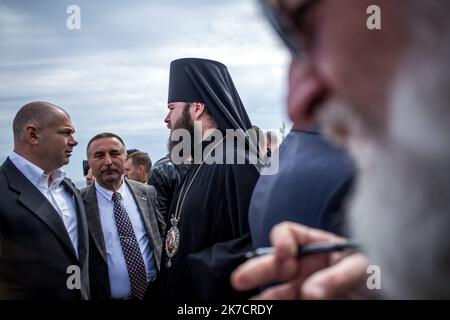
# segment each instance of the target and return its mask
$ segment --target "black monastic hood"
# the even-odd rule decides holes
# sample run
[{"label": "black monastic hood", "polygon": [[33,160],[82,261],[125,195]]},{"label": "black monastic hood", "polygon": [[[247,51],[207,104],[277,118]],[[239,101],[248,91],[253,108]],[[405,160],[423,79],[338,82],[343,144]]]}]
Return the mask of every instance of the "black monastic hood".
[{"label": "black monastic hood", "polygon": [[245,131],[252,126],[250,120],[229,73],[226,66],[219,62],[211,60],[196,58],[185,58],[172,61],[170,67],[168,103],[179,102],[200,102],[205,104],[221,130],[230,129],[241,129]]}]

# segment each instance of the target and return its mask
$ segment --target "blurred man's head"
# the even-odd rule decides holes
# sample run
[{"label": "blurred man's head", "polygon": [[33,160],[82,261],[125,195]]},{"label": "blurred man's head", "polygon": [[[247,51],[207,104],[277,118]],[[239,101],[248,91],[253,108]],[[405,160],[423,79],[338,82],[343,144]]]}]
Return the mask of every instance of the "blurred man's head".
[{"label": "blurred man's head", "polygon": [[127,157],[124,168],[126,177],[132,180],[138,181],[144,183],[148,183],[148,173],[150,170],[152,165],[151,160],[147,153],[139,151],[129,154]]},{"label": "blurred man's head", "polygon": [[[448,235],[450,204],[450,178],[449,174],[450,148],[448,141],[450,134],[450,61],[450,21],[448,17],[450,2],[443,0],[429,1],[413,0],[379,1],[359,0],[336,1],[330,0],[274,0],[269,2],[281,5],[281,15],[290,15],[291,37],[285,37],[294,47],[303,44],[302,56],[293,60],[289,77],[289,113],[296,127],[312,125],[318,121],[329,134],[350,148],[361,170],[351,207],[351,214],[357,236],[363,238],[374,263],[380,264],[383,277],[383,290],[395,297],[450,296],[450,243]],[[381,8],[381,30],[369,30],[366,26],[366,7],[375,3]],[[298,9],[305,3],[310,4],[303,10]]]},{"label": "blurred man's head", "polygon": [[131,148],[133,149],[127,149],[126,152],[127,156],[131,154],[132,153],[140,151],[137,149]]},{"label": "blurred man's head", "polygon": [[61,108],[53,104],[46,102],[37,101],[29,103],[22,107],[17,113],[13,121],[14,143],[14,151],[38,166],[43,170],[48,173],[57,169],[69,163],[73,148],[78,144],[73,135],[75,130],[68,114]]},{"label": "blurred man's head", "polygon": [[265,157],[267,150],[267,146],[266,139],[264,131],[257,126],[253,125],[251,129],[250,131],[249,129],[249,134],[252,141],[255,146],[258,146],[258,152],[261,157]]},{"label": "blurred man's head", "polygon": [[87,173],[85,177],[86,182],[86,186],[88,186],[92,185],[95,180],[95,178],[92,172],[92,170],[93,169],[89,168]]},{"label": "blurred man's head", "polygon": [[89,141],[86,151],[89,165],[95,178],[96,183],[105,188],[113,191],[118,189],[122,182],[122,178],[124,171],[124,166],[126,158],[126,150],[124,142],[118,135],[111,133],[102,133],[95,136]]},{"label": "blurred man's head", "polygon": [[267,148],[271,150],[271,153],[275,152],[278,148],[279,144],[278,141],[278,137],[276,132],[272,130],[270,130],[266,132]]}]

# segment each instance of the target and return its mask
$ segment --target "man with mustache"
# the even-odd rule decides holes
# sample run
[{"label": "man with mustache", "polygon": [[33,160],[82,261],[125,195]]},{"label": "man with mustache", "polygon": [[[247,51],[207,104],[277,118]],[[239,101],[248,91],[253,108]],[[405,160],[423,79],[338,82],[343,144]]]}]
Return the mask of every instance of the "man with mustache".
[{"label": "man with mustache", "polygon": [[276,226],[272,232],[272,243],[276,249],[276,254],[255,259],[241,266],[232,277],[234,286],[242,290],[277,280],[285,282],[262,293],[260,298],[273,299],[311,298],[315,299],[367,297],[367,265],[373,264],[379,267],[381,278],[381,296],[388,298],[450,298],[450,240],[448,231],[450,224],[450,145],[448,141],[450,126],[449,90],[450,86],[450,41],[449,2],[444,0],[426,1],[399,0],[395,1],[377,1],[381,14],[381,30],[372,30],[366,26],[367,10],[373,1],[363,0],[334,1],[328,0],[261,1],[265,12],[293,54],[289,78],[288,108],[291,119],[299,125],[308,126],[318,121],[331,136],[348,147],[358,165],[359,173],[354,194],[349,207],[350,220],[354,237],[360,240],[366,253],[346,254],[336,253],[297,258],[298,245],[320,242],[339,242],[344,240],[328,233],[287,222]]},{"label": "man with mustache", "polygon": [[68,163],[73,149],[78,143],[74,136],[75,129],[67,112],[55,105],[47,102],[37,101],[26,104],[18,111],[13,122],[14,150],[0,168],[0,192],[2,198],[0,202],[0,300],[9,299],[45,299],[70,300],[89,299],[88,258],[88,233],[83,203],[80,194],[61,168]]},{"label": "man with mustache", "polygon": [[91,249],[90,262],[90,276],[92,291],[92,299],[144,299],[148,291],[149,297],[157,293],[155,281],[160,268],[162,242],[161,238],[164,233],[165,224],[156,207],[156,193],[153,187],[123,177],[126,157],[126,149],[123,140],[114,133],[102,133],[93,137],[89,142],[87,148],[87,154],[89,165],[95,178],[93,185],[82,190],[89,228]]}]

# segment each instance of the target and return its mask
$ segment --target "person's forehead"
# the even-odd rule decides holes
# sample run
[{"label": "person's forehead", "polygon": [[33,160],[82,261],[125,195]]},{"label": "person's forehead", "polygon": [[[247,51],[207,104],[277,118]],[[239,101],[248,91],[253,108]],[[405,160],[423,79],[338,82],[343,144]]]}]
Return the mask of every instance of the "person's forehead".
[{"label": "person's forehead", "polygon": [[176,108],[182,106],[186,105],[185,104],[185,102],[172,102],[168,104],[169,109],[171,107],[172,107]]},{"label": "person's forehead", "polygon": [[70,119],[69,119],[62,121],[57,124],[57,126],[65,128],[69,128],[73,130],[75,129],[73,124]]},{"label": "person's forehead", "polygon": [[59,110],[58,111],[58,112],[54,114],[53,118],[50,123],[51,126],[65,127],[69,127],[73,128],[73,125],[71,120],[69,116]]},{"label": "person's forehead", "polygon": [[124,149],[124,147],[121,142],[117,138],[113,137],[103,137],[105,138],[100,138],[93,141],[90,147],[91,151],[102,151],[115,150],[120,149],[120,150]]},{"label": "person's forehead", "polygon": [[53,118],[54,117],[61,120],[70,120],[70,116],[66,112],[62,110],[57,108],[52,108],[54,109],[49,110],[49,113],[53,114]]}]

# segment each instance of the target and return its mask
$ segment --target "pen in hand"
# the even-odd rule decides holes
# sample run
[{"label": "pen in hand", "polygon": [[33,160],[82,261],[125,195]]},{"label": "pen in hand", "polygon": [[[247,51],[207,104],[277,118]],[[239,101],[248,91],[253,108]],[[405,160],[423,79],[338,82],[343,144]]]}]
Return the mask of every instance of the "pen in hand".
[{"label": "pen in hand", "polygon": [[[349,241],[342,243],[315,243],[304,245],[298,247],[298,256],[302,256],[323,253],[327,253],[336,251],[353,250],[357,250],[361,248],[359,244],[353,241]],[[273,247],[263,247],[246,253],[244,257],[248,259],[274,253],[276,249]]]}]

